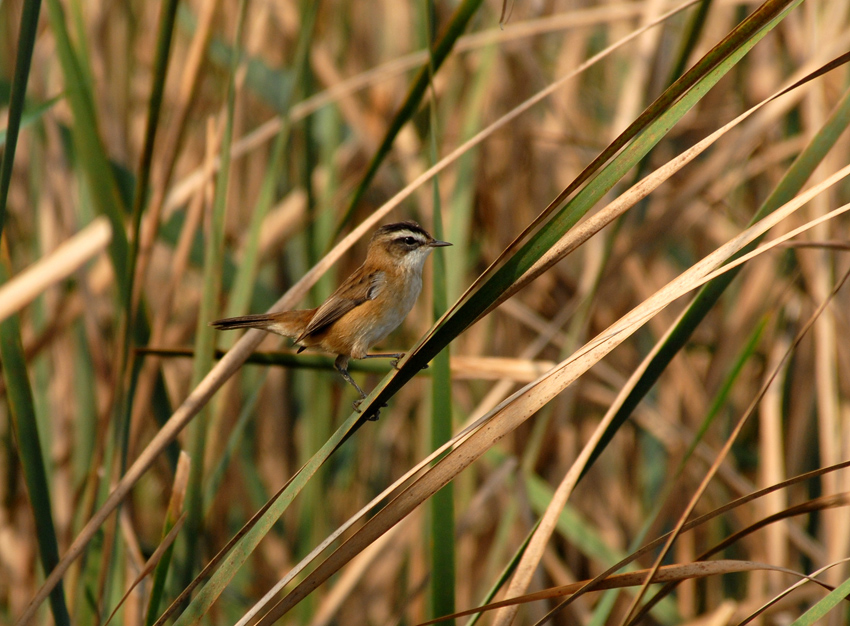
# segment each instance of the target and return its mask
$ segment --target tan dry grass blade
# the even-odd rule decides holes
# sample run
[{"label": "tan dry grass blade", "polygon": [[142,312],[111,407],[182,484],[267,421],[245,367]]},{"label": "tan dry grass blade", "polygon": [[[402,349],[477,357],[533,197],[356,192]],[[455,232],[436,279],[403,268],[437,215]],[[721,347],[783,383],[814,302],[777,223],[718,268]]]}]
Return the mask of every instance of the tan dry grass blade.
[{"label": "tan dry grass blade", "polygon": [[[609,576],[595,587],[596,591],[667,582],[676,582],[715,575],[762,570],[780,572],[804,578],[803,583],[811,578],[788,569],[759,562],[732,560],[717,560],[662,566],[649,581],[650,569],[641,570]],[[535,601],[563,597],[574,594],[591,581],[585,580],[578,582],[547,589],[537,592],[504,600],[421,623],[417,626],[427,626],[448,620],[506,607],[515,607]]]},{"label": "tan dry grass blade", "polygon": [[[221,386],[237,371],[266,335],[262,330],[250,330],[238,341],[189,395],[121,478],[100,509],[82,529],[54,570],[50,573],[17,622],[23,625],[31,620],[36,610],[67,571],[71,563],[79,557],[97,530],[164,449],[168,446]],[[475,146],[550,95],[586,69],[643,33],[693,4],[697,0],[688,0],[666,14],[638,29],[592,57],[560,79],[542,90],[460,146],[409,184],[350,233],[288,291],[269,311],[276,311],[293,308],[322,275],[361,237],[372,230],[377,223],[397,207],[419,187]]]},{"label": "tan dry grass blade", "polygon": [[40,259],[6,283],[0,290],[0,321],[19,311],[51,285],[68,277],[85,263],[105,249],[112,237],[111,225],[106,217],[101,216],[94,219],[89,225],[60,245],[51,253]]},{"label": "tan dry grass blade", "polygon": [[[665,343],[666,335],[658,341],[655,348],[644,360],[639,368],[633,373],[628,382],[597,427],[591,437],[557,489],[518,567],[508,591],[508,595],[517,595],[517,589],[524,590],[530,581],[531,575],[538,565],[553,530],[556,519],[573,490],[593,450],[619,409],[621,404],[658,349]],[[707,282],[757,256],[764,253],[801,233],[850,210],[850,204],[843,206],[816,220],[811,221],[762,246],[721,268],[705,275],[700,284]],[[513,613],[504,617],[498,617],[495,623],[508,623],[513,619]],[[846,168],[841,171],[850,174],[850,169]],[[675,322],[670,329],[676,328]],[[506,613],[515,612],[508,609]],[[509,620],[504,622],[498,620]]]},{"label": "tan dry grass blade", "polygon": [[[171,273],[169,282],[163,288],[162,301],[155,317],[150,337],[150,345],[160,345],[163,341],[172,312],[175,300],[189,263],[190,254],[195,235],[200,225],[204,212],[205,195],[210,191],[211,185],[201,189],[193,196],[185,213],[185,219],[171,261]],[[157,373],[161,365],[161,360],[154,357],[145,360],[142,373],[139,378],[133,409],[133,422],[138,424],[141,416],[146,414],[149,410]],[[208,117],[206,128],[206,147],[203,167],[205,172],[211,173],[221,137],[223,128],[218,128],[214,117]]]},{"label": "tan dry grass blade", "polygon": [[145,563],[135,580],[131,584],[114,609],[103,626],[107,626],[126,601],[130,595],[143,580],[153,572],[165,553],[176,539],[186,520],[186,512],[181,514],[172,528],[151,556]]},{"label": "tan dry grass blade", "polygon": [[[603,227],[621,215],[730,130],[781,94],[785,93],[784,89],[756,105],[649,175],[620,196],[599,212],[575,227],[508,290],[500,301],[515,293],[587,240]],[[575,487],[593,450],[616,414],[625,395],[621,395],[608,411],[558,487],[519,564],[507,592],[511,596],[517,596],[526,590],[555,528],[558,516]],[[760,248],[710,276],[716,276],[780,243],[776,241]],[[515,615],[516,607],[499,612],[493,623],[502,626],[510,623]],[[630,389],[652,357],[654,350],[632,376],[626,388]],[[656,346],[663,345],[663,339]],[[811,223],[809,228],[817,224]]]},{"label": "tan dry grass blade", "polygon": [[399,544],[403,543],[400,536],[406,530],[410,530],[412,518],[408,518],[387,533],[361,553],[350,565],[347,571],[342,574],[332,590],[323,600],[312,617],[309,626],[327,626],[335,620],[340,609],[343,604],[357,588],[379,557],[390,548],[396,550],[400,548]]},{"label": "tan dry grass blade", "polygon": [[172,493],[169,503],[168,516],[176,520],[173,526],[144,565],[139,574],[129,587],[104,624],[107,626],[129,596],[139,583],[153,571],[166,551],[173,543],[185,523],[186,513],[182,512],[189,477],[190,459],[186,452],[181,452],[175,474]]},{"label": "tan dry grass blade", "polygon": [[738,624],[745,624],[750,622],[791,593],[824,572],[828,571],[837,566],[850,562],[850,557],[827,564],[816,570],[804,578],[796,582],[778,594],[755,611]]},{"label": "tan dry grass blade", "polygon": [[[763,385],[730,433],[725,443],[681,514],[677,523],[655,560],[651,570],[656,571],[682,530],[691,514],[724,460],[731,450],[732,446],[749,418],[755,411],[765,394],[781,371],[783,364],[789,357],[816,322],[850,275],[850,270],[837,282],[830,295],[821,302],[816,310],[797,335],[794,341],[790,344],[780,360],[770,372]],[[647,589],[645,583],[638,593],[632,600],[631,605],[622,622],[624,626],[636,619],[638,607]],[[808,230],[826,221],[830,215],[837,215],[850,209],[850,203],[808,223],[801,228]],[[753,252],[770,249],[802,231],[799,227]]]},{"label": "tan dry grass blade", "polygon": [[271,603],[274,597],[300,574],[328,548],[339,540],[343,534],[367,517],[380,503],[388,498],[440,456],[463,439],[484,422],[485,418],[481,418],[463,430],[434,451],[399,478],[341,525],[306,556],[275,585],[237,622],[235,626],[246,626],[267,606]]},{"label": "tan dry grass blade", "polygon": [[553,361],[498,357],[456,356],[452,356],[450,361],[452,378],[458,380],[508,380],[516,382],[530,382],[538,378],[557,364]]},{"label": "tan dry grass blade", "polygon": [[[791,517],[848,505],[850,500],[845,496],[829,496],[806,501],[767,518],[763,518],[728,536],[722,541],[696,557],[693,561],[705,561],[747,536],[774,523]],[[743,506],[748,503],[752,503],[780,490],[832,473],[850,466],[850,460],[841,463],[795,476],[780,483],[747,494],[720,507],[689,521],[681,528],[681,532],[687,532],[703,525],[709,521]],[[566,599],[538,621],[535,626],[543,624],[565,605],[584,593],[595,590],[598,583],[627,565],[646,555],[653,555],[676,533],[675,529],[645,544],[627,557],[616,563],[587,583],[585,589],[577,591],[574,597]],[[829,586],[813,580],[826,588]]]},{"label": "tan dry grass blade", "polygon": [[[417,189],[477,145],[561,88],[568,82],[603,59],[648,31],[695,4],[699,0],[687,0],[674,8],[630,33],[586,60],[573,70],[529,98],[462,144],[423,173],[370,216],[367,221],[371,226],[411,195]],[[175,206],[188,198],[192,191],[204,182],[204,172],[196,172],[173,192],[174,199],[167,200],[167,207]],[[280,129],[281,120],[276,118],[270,122],[276,123],[275,132]],[[290,119],[294,120],[297,105],[293,109]],[[216,167],[220,166],[220,159],[216,159]]]},{"label": "tan dry grass blade", "polygon": [[[461,433],[429,457],[433,458],[454,445],[443,459],[424,473],[369,520],[311,573],[288,595],[274,606],[259,623],[268,625],[285,613],[352,558],[446,484],[499,440],[520,425],[673,301],[708,282],[712,277],[735,267],[737,263],[717,268],[744,247],[818,195],[850,174],[849,165],[732,239],[676,278],[583,347],[542,378],[520,390],[475,424]],[[245,624],[262,610],[276,593],[303,571],[313,558],[366,513],[365,507],[359,514],[347,522],[295,568],[241,619],[239,624]],[[756,250],[753,254],[760,254],[778,244],[780,239]],[[404,481],[426,463],[427,459],[405,475]],[[401,480],[383,493],[376,501],[393,492]],[[829,215],[850,209],[849,205]],[[801,228],[812,228],[814,222]]]},{"label": "tan dry grass blade", "polygon": [[809,64],[788,81],[786,86],[741,114],[676,157],[654,170],[602,209],[569,231],[556,245],[551,248],[490,307],[485,315],[524,288],[552,266],[579,247],[605,226],[618,218],[634,205],[645,198],[669,178],[689,163],[734,128],[758,111],[786,95],[795,100],[800,98],[799,90],[794,88],[798,80],[807,76],[822,66],[821,59],[819,58]]},{"label": "tan dry grass blade", "polygon": [[[491,45],[500,44],[551,32],[631,19],[643,12],[642,3],[622,3],[576,10],[553,16],[511,24],[507,29],[492,29],[460,37],[455,47],[455,52],[465,52]],[[307,98],[291,107],[288,118],[290,122],[299,121],[324,107],[389,78],[419,67],[428,61],[428,50],[421,50],[385,63],[347,79]],[[273,139],[282,130],[284,119],[278,116],[269,120],[234,143],[230,154],[234,159],[244,156]],[[210,177],[200,167],[187,175],[173,187],[165,202],[165,215],[187,201],[194,191]],[[657,19],[599,54],[603,56],[659,23]],[[674,7],[659,19],[665,19],[695,3],[691,0],[683,4],[664,3]],[[214,173],[220,166],[220,158],[216,158]],[[317,50],[317,59],[323,59],[323,51]]]},{"label": "tan dry grass blade", "polygon": [[[196,98],[202,67],[206,57],[207,47],[212,33],[213,19],[218,12],[220,0],[212,0],[201,5],[198,18],[198,23],[183,68],[177,100],[173,115],[167,126],[161,149],[157,155],[157,167],[154,172],[152,196],[141,229],[139,255],[136,268],[137,278],[137,289],[142,289],[145,281],[154,243],[165,203],[168,188],[179,154],[189,115]],[[199,169],[203,176],[196,188],[203,188],[204,182],[212,179],[212,173],[207,173],[206,164]],[[212,171],[216,171],[219,165],[215,165]],[[134,293],[134,303],[138,296]]]},{"label": "tan dry grass blade", "polygon": [[[658,187],[664,181],[683,167],[738,124],[785,92],[781,91],[759,103],[643,179],[600,211],[568,232],[562,240],[545,255],[500,298],[500,302],[511,296],[578,247],[606,225],[618,217]],[[572,492],[594,448],[617,411],[620,399],[608,412],[560,484],[520,562],[507,593],[513,597],[524,592],[538,566],[555,526],[559,514]],[[495,620],[497,624],[508,624],[512,619],[516,608],[500,613]],[[642,368],[633,374],[632,381],[642,374]],[[651,355],[644,362],[644,367],[649,361]]]},{"label": "tan dry grass blade", "polygon": [[[119,480],[101,508],[85,525],[58,564],[49,575],[20,618],[17,624],[27,624],[32,618],[36,610],[59,581],[76,558],[80,556],[90,540],[135,484],[153,463],[156,458],[176,437],[213,395],[239,368],[266,336],[261,330],[249,330],[224,356],[186,399]],[[304,296],[309,288],[343,253],[365,229],[359,229],[346,238],[283,296],[272,310],[278,310],[294,307]]]}]

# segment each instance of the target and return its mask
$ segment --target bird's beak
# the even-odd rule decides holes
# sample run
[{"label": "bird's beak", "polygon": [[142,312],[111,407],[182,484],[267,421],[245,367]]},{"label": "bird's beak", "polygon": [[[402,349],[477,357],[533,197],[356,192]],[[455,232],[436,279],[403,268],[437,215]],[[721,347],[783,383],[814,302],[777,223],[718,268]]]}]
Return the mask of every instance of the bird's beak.
[{"label": "bird's beak", "polygon": [[436,240],[434,240],[429,243],[430,248],[431,247],[441,247],[452,246],[452,244],[448,242]]}]

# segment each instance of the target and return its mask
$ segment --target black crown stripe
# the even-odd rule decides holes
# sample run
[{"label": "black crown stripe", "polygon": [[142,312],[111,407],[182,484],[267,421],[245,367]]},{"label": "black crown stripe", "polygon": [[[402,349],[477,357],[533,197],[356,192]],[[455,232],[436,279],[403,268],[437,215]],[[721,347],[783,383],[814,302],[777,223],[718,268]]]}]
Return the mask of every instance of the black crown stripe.
[{"label": "black crown stripe", "polygon": [[386,225],[378,229],[375,234],[389,234],[401,231],[408,231],[414,234],[420,234],[427,239],[431,239],[429,233],[423,229],[420,225],[412,221],[405,221]]}]

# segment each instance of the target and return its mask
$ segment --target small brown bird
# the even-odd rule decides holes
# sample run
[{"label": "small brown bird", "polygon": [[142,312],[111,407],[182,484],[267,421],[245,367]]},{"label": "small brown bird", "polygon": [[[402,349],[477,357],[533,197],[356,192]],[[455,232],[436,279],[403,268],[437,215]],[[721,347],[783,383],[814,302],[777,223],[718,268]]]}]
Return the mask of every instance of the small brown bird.
[{"label": "small brown bird", "polygon": [[366,259],[321,306],[314,309],[285,311],[276,313],[241,316],[214,321],[211,325],[220,330],[257,328],[291,338],[299,345],[298,353],[307,348],[316,348],[337,355],[334,365],[345,380],[356,388],[362,398],[354,403],[355,409],[367,395],[350,376],[347,367],[350,359],[394,358],[394,366],[404,353],[384,354],[368,354],[368,349],[398,327],[412,308],[421,290],[423,264],[433,248],[452,245],[435,239],[415,222],[405,221],[380,227],[373,235],[368,246]]}]

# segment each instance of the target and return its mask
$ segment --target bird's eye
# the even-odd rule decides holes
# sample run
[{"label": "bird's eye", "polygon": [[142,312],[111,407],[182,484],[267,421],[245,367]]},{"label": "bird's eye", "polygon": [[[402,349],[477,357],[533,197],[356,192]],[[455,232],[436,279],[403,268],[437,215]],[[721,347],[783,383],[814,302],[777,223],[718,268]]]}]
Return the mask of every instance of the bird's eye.
[{"label": "bird's eye", "polygon": [[406,236],[403,241],[407,245],[413,246],[416,242],[415,238],[410,236]]}]

